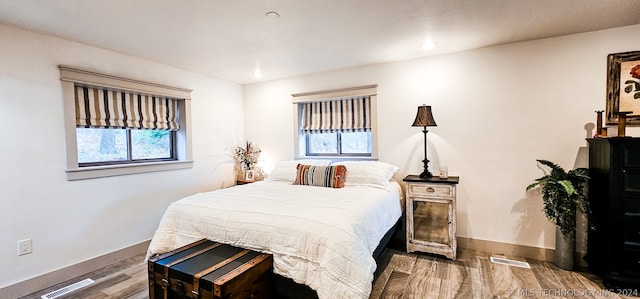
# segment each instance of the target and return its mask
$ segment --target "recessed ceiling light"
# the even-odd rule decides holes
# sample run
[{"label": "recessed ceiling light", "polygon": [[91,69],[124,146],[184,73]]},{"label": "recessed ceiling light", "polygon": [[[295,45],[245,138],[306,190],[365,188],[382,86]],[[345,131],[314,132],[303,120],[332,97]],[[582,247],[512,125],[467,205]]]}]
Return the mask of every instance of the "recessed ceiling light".
[{"label": "recessed ceiling light", "polygon": [[259,70],[255,70],[253,73],[253,77],[256,78],[261,78],[263,77],[263,73]]},{"label": "recessed ceiling light", "polygon": [[432,41],[425,41],[422,45],[422,49],[425,50],[431,50],[435,48],[435,43]]}]

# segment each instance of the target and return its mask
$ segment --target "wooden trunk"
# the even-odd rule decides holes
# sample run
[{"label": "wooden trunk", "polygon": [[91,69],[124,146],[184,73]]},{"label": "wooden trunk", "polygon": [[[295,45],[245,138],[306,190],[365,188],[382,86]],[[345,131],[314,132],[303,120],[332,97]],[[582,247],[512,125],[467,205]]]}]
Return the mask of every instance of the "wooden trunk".
[{"label": "wooden trunk", "polygon": [[242,298],[272,298],[273,260],[272,255],[261,253],[203,239],[167,253],[150,258],[148,262],[149,284],[149,291],[150,299],[199,298],[203,299]]}]

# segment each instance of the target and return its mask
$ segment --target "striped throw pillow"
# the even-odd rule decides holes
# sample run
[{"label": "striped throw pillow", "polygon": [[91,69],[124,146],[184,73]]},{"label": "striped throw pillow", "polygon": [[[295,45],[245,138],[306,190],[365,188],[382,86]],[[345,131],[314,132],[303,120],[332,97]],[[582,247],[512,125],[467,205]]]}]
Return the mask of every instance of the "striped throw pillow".
[{"label": "striped throw pillow", "polygon": [[299,164],[297,166],[297,171],[295,180],[293,184],[296,185],[306,185],[326,187],[339,188],[344,187],[347,169],[345,165],[327,166],[318,166]]}]

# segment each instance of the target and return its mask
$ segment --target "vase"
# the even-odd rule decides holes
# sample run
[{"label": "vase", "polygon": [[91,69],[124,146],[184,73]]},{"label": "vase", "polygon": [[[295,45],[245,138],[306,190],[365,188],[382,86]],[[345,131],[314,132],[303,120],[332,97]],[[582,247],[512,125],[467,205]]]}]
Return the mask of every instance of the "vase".
[{"label": "vase", "polygon": [[575,236],[567,236],[563,234],[559,226],[556,224],[556,239],[555,243],[554,264],[558,267],[565,270],[574,270],[574,262],[575,240]]}]

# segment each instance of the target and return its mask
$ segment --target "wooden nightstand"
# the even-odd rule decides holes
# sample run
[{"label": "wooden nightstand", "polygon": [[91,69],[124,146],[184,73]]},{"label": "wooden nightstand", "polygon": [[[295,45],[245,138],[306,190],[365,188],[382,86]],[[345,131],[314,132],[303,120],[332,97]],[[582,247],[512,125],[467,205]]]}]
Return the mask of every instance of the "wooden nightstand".
[{"label": "wooden nightstand", "polygon": [[421,178],[416,175],[408,175],[403,180],[406,184],[406,204],[407,238],[406,242],[407,252],[419,251],[443,255],[455,261],[457,247],[456,236],[456,186],[459,181],[459,177],[451,177],[440,179],[439,177]]}]

